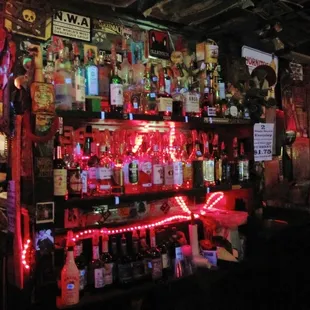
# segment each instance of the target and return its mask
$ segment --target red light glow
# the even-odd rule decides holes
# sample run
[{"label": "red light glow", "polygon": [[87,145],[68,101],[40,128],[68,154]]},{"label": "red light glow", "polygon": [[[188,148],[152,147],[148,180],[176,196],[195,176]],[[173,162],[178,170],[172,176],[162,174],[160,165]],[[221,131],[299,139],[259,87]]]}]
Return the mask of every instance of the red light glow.
[{"label": "red light glow", "polygon": [[21,257],[22,263],[25,269],[27,270],[31,269],[30,268],[29,262],[27,262],[27,256],[29,256],[29,253],[31,249],[30,245],[31,241],[30,239],[27,239],[25,243],[24,244]]}]

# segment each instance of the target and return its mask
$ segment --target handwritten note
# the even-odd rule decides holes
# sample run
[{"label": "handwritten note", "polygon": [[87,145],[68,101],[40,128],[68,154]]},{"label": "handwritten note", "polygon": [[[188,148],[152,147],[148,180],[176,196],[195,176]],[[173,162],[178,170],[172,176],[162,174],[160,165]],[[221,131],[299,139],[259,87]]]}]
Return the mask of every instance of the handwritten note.
[{"label": "handwritten note", "polygon": [[254,125],[254,160],[257,162],[265,161],[269,161],[272,160],[273,138],[274,128],[274,124],[270,123],[258,123]]}]

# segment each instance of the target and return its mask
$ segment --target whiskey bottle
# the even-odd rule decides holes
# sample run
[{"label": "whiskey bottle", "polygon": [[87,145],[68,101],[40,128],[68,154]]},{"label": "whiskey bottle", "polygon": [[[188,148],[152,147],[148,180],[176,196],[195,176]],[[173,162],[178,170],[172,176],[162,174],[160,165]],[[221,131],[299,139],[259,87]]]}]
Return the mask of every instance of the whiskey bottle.
[{"label": "whiskey bottle", "polygon": [[162,272],[162,260],[160,250],[157,248],[156,243],[156,236],[154,228],[151,228],[150,231],[150,237],[151,247],[149,251],[149,255],[151,262],[151,270],[152,280],[155,281],[161,279],[163,275]]},{"label": "whiskey bottle", "polygon": [[214,176],[215,184],[218,185],[221,183],[222,179],[222,160],[219,154],[218,147],[218,143],[219,143],[217,134],[214,135],[213,144],[213,149],[214,167]]},{"label": "whiskey bottle", "polygon": [[58,131],[55,136],[54,143],[54,151],[53,170],[53,174],[54,192],[55,200],[60,201],[62,201],[66,199],[67,193],[67,171],[65,163],[63,159],[62,152],[62,148],[60,142],[60,136]]},{"label": "whiskey bottle", "polygon": [[200,148],[200,144],[197,133],[194,129],[192,132],[192,138],[194,143],[194,147],[192,152],[190,156],[190,160],[191,160],[193,168],[193,187],[196,188],[201,188],[204,186],[203,167],[203,156]]},{"label": "whiskey bottle", "polygon": [[88,62],[85,68],[86,84],[86,95],[89,96],[98,96],[99,94],[99,79],[98,68],[94,62],[94,57],[93,53],[90,49],[87,53],[88,58]]},{"label": "whiskey bottle", "polygon": [[97,175],[98,181],[97,190],[100,195],[110,195],[112,190],[112,163],[110,157],[108,156],[107,147],[104,143],[100,147],[101,156],[100,157],[97,169]]},{"label": "whiskey bottle", "polygon": [[92,243],[92,260],[90,264],[89,271],[89,285],[91,286],[91,290],[96,290],[100,289],[104,287],[104,280],[103,275],[104,269],[104,265],[99,256],[99,234],[97,233],[93,236]]},{"label": "whiskey bottle", "polygon": [[161,116],[171,116],[172,112],[173,100],[170,94],[166,91],[167,85],[167,81],[165,78],[164,72],[160,72],[159,77],[159,92],[158,92],[156,101],[157,101],[158,114]]},{"label": "whiskey bottle", "polygon": [[80,59],[79,51],[76,45],[77,44],[73,44],[74,59],[72,77],[72,87],[73,95],[72,110],[80,110],[85,111],[85,69],[81,66]]},{"label": "whiskey bottle", "polygon": [[210,154],[208,136],[207,138],[207,134],[203,133],[202,137],[204,146],[203,163],[203,167],[204,183],[205,187],[208,187],[214,185],[215,182],[214,177],[214,159],[212,155]]}]

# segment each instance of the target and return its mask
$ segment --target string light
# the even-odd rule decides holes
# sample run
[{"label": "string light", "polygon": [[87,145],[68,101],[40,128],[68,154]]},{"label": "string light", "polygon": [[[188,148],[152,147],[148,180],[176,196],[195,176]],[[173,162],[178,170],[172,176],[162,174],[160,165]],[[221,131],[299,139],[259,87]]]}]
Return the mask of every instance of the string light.
[{"label": "string light", "polygon": [[27,239],[23,247],[22,256],[21,254],[22,263],[25,269],[29,270],[30,269],[30,265],[28,264],[27,259],[26,261],[28,254],[29,256],[29,252],[31,249],[30,244],[31,240],[29,239]]},{"label": "string light", "polygon": [[[214,206],[220,202],[224,197],[224,193],[222,192],[215,192],[211,194],[208,198],[205,205],[204,205],[202,209],[210,209],[214,208]],[[217,197],[211,204],[209,203],[216,197]]]},{"label": "string light", "polygon": [[177,197],[175,197],[175,199],[178,204],[184,212],[190,214],[191,212],[187,206],[183,198],[184,197],[179,196]]}]

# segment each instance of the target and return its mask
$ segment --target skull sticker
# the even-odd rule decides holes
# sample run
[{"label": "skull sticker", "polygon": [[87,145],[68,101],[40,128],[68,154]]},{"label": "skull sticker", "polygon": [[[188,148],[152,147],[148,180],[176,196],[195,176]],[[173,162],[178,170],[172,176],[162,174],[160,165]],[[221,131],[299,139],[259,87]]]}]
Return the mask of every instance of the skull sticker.
[{"label": "skull sticker", "polygon": [[24,20],[30,23],[33,23],[36,19],[36,13],[34,11],[27,9],[25,9],[22,13]]}]

